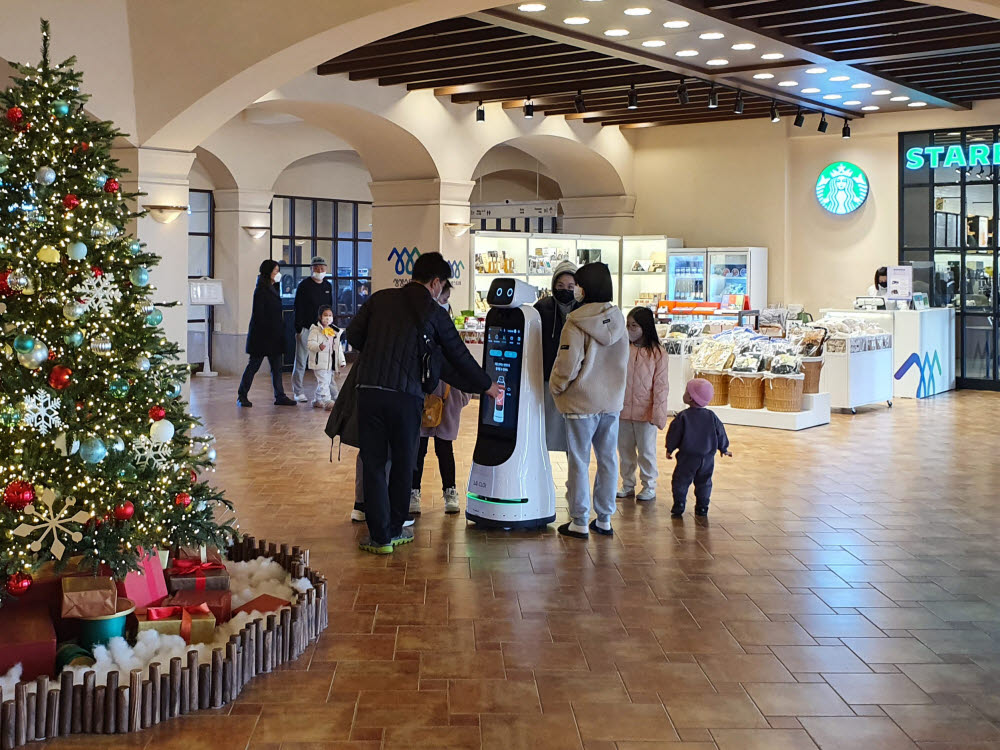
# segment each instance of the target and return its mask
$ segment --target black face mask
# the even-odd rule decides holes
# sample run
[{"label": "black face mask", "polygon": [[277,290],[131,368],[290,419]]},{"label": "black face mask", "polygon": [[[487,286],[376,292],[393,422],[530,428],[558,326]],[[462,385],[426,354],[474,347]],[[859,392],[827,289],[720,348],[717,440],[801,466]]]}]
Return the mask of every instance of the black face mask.
[{"label": "black face mask", "polygon": [[559,289],[554,291],[554,296],[557,301],[562,304],[571,304],[574,300],[574,292],[566,289]]}]

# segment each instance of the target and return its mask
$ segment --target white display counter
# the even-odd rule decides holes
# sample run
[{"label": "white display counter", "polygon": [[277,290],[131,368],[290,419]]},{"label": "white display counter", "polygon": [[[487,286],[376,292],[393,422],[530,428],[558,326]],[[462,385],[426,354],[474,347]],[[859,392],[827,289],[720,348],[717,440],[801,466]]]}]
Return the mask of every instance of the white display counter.
[{"label": "white display counter", "polygon": [[738,425],[796,431],[827,424],[831,422],[831,402],[829,393],[803,394],[802,412],[777,412],[764,409],[737,409],[730,406],[716,406],[710,407],[724,424]]},{"label": "white display counter", "polygon": [[851,310],[820,310],[821,316],[848,317],[871,320],[893,335],[892,355],[893,398],[926,398],[955,388],[955,309],[950,307],[917,310],[875,311]]},{"label": "white display counter", "polygon": [[834,353],[828,351],[824,356],[824,363],[820,379],[820,392],[829,392],[833,409],[848,409],[853,412],[858,407],[872,404],[883,403],[890,406],[893,396],[893,377],[892,348],[869,351]]},{"label": "white display counter", "polygon": [[686,408],[683,398],[687,383],[694,377],[693,369],[691,365],[691,355],[687,353],[668,355],[668,410],[672,413],[676,413]]}]

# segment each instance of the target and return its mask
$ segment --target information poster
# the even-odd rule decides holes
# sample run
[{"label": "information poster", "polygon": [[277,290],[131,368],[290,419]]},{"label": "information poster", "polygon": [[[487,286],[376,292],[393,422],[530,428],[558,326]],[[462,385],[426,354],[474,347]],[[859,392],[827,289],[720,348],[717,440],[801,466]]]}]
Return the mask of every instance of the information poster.
[{"label": "information poster", "polygon": [[910,300],[913,295],[913,270],[912,266],[889,266],[887,269],[887,294],[886,298],[889,300]]},{"label": "information poster", "polygon": [[495,401],[487,396],[483,396],[484,402],[480,412],[481,424],[508,431],[515,431],[517,426],[518,401],[521,372],[521,356],[523,348],[523,331],[519,328],[508,328],[497,326],[488,326],[487,331],[484,364],[484,368],[491,378],[503,389],[501,395]]}]

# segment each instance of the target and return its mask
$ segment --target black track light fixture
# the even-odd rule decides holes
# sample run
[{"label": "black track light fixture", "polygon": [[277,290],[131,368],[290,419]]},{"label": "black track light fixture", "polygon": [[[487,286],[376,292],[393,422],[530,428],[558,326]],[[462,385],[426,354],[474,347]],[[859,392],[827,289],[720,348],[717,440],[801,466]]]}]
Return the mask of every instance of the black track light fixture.
[{"label": "black track light fixture", "polygon": [[523,115],[525,119],[532,119],[534,115],[534,106],[533,102],[529,96],[525,101],[523,107]]},{"label": "black track light fixture", "polygon": [[484,123],[486,118],[485,115],[485,109],[483,104],[480,100],[476,112],[476,123]]},{"label": "black track light fixture", "polygon": [[636,89],[635,84],[632,84],[629,91],[628,96],[628,102],[627,109],[632,110],[638,109],[639,104],[638,99],[638,95]]},{"label": "black track light fixture", "polygon": [[842,130],[842,138],[847,139],[851,138],[851,130],[848,119],[844,117],[844,124]]},{"label": "black track light fixture", "polygon": [[800,107],[799,109],[798,107],[795,118],[793,123],[795,127],[801,128],[804,124],[805,116]]},{"label": "black track light fixture", "polygon": [[817,131],[821,133],[826,133],[828,128],[828,124],[825,113],[823,113],[817,127]]},{"label": "black track light fixture", "polygon": [[744,101],[742,91],[738,89],[734,106],[734,114],[738,115],[742,115],[744,111]]},{"label": "black track light fixture", "polygon": [[578,90],[576,97],[574,99],[574,103],[575,111],[580,114],[586,112],[586,106],[582,91]]},{"label": "black track light fixture", "polygon": [[715,87],[715,84],[713,83],[709,92],[708,107],[710,109],[716,109],[718,106],[718,94]]},{"label": "black track light fixture", "polygon": [[772,123],[776,123],[780,121],[780,117],[778,111],[776,101],[772,100],[770,107],[770,119]]},{"label": "black track light fixture", "polygon": [[680,104],[685,106],[689,104],[689,96],[687,86],[684,78],[682,78],[677,89],[677,99]]}]

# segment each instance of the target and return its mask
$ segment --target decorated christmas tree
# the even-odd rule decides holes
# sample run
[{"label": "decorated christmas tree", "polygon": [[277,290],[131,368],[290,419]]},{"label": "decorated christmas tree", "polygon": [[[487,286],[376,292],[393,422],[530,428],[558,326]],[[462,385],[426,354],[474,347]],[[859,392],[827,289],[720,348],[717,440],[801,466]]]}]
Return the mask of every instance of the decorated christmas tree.
[{"label": "decorated christmas tree", "polygon": [[71,557],[82,556],[81,565],[93,569],[106,564],[117,577],[139,566],[137,550],[192,544],[224,545],[235,532],[231,521],[218,521],[231,505],[197,475],[212,466],[215,456],[210,435],[191,436],[198,424],[180,398],[189,367],[177,363],[179,348],[164,338],[161,311],[153,305],[149,269],[159,260],[126,230],[138,216],[135,195],[122,192],[123,170],[111,156],[112,144],[121,135],[112,124],[88,117],[74,58],[53,66],[49,59],[49,26],[42,21],[42,62],[36,67],[17,65],[11,87],[0,95],[0,494],[0,573],[5,583],[0,596],[17,596],[30,588],[32,572],[51,559],[61,568]]}]

